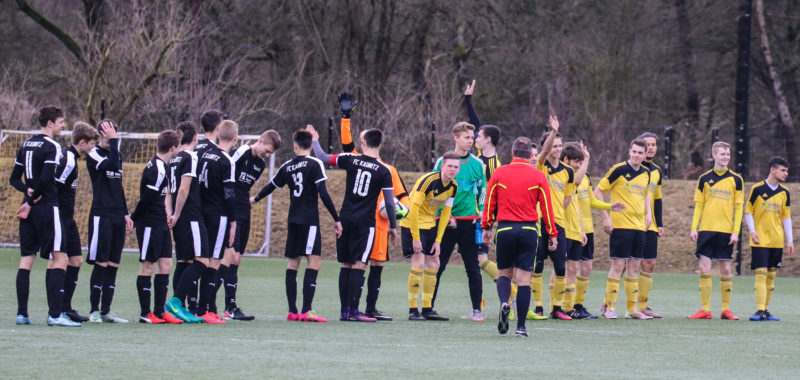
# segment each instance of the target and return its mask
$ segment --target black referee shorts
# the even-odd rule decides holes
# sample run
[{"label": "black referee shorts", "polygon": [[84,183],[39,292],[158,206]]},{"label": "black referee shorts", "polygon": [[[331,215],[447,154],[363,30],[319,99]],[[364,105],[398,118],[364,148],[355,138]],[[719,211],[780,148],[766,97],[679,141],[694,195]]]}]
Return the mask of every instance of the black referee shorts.
[{"label": "black referee shorts", "polygon": [[227,216],[209,215],[203,215],[204,219],[207,231],[208,231],[207,237],[210,254],[210,258],[219,259],[223,258],[225,249],[233,247],[230,240],[230,222]]},{"label": "black referee shorts", "polygon": [[105,216],[89,215],[89,250],[87,260],[89,264],[111,262],[119,265],[125,240],[125,221],[124,216]]},{"label": "black referee shorts", "polygon": [[172,242],[169,229],[166,225],[160,226],[148,226],[143,224],[135,228],[140,249],[139,262],[147,261],[153,263],[157,262],[160,258],[171,258],[172,254]]},{"label": "black referee shorts", "polygon": [[249,217],[245,218],[236,218],[236,228],[234,240],[233,245],[234,251],[241,254],[245,253],[249,239],[250,229],[250,218]]},{"label": "black referee shorts", "polygon": [[733,249],[733,245],[728,244],[730,240],[731,234],[711,231],[699,231],[698,235],[696,257],[704,256],[713,260],[724,261],[728,261],[732,260]]},{"label": "black referee shorts", "polygon": [[657,259],[658,241],[659,237],[657,231],[652,231],[648,230],[646,233],[646,237],[643,255],[643,259]]},{"label": "black referee shorts", "polygon": [[285,252],[285,257],[290,258],[294,258],[303,257],[309,255],[313,255],[320,256],[321,252],[321,236],[319,226],[313,225],[305,225],[293,223],[288,223]]},{"label": "black referee shorts", "polygon": [[181,216],[173,227],[173,236],[175,244],[176,258],[181,261],[189,261],[193,260],[197,257],[202,257],[206,258],[210,257],[207,237],[208,233],[204,222],[201,217],[194,220]]},{"label": "black referee shorts", "polygon": [[780,268],[783,254],[783,248],[751,247],[751,269],[764,268]]},{"label": "black referee shorts", "polygon": [[68,257],[81,256],[82,254],[82,248],[81,243],[80,236],[77,224],[74,219],[70,218],[63,220],[63,226],[64,238],[66,241],[64,245]]},{"label": "black referee shorts", "polygon": [[540,240],[539,241],[538,223],[532,222],[498,222],[495,238],[497,257],[497,265],[498,269],[507,269],[512,267],[527,271],[533,271],[536,257]]},{"label": "black referee shorts", "polygon": [[631,258],[641,259],[643,256],[645,241],[645,231],[629,229],[622,229],[614,228],[610,236],[609,243],[610,257],[613,259],[623,259],[627,260]]},{"label": "black referee shorts", "polygon": [[[438,231],[436,226],[428,229],[419,229],[420,237],[420,241],[422,245],[422,254],[428,256],[433,255],[432,246],[435,241],[436,235]],[[413,239],[410,228],[401,227],[401,243],[403,255],[404,258],[411,258],[414,252],[413,247]]]},{"label": "black referee shorts", "polygon": [[63,227],[58,206],[41,204],[32,206],[28,218],[20,220],[19,227],[21,256],[30,256],[39,253],[40,257],[50,260],[52,252],[64,252],[65,248],[65,242],[63,238]]},{"label": "black referee shorts", "polygon": [[374,242],[375,234],[376,233],[374,223],[360,223],[351,221],[341,220],[343,229],[342,236],[337,241],[337,260],[341,263],[352,263],[359,262],[367,263],[371,254]]}]

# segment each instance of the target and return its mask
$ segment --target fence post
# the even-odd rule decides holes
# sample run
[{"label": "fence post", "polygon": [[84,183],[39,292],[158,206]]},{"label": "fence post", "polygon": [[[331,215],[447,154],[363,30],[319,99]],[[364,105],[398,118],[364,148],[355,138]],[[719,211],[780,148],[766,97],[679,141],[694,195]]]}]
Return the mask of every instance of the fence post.
[{"label": "fence post", "polygon": [[334,117],[330,116],[328,120],[328,154],[332,154],[333,147],[332,142],[333,131],[334,125]]},{"label": "fence post", "polygon": [[665,178],[670,179],[671,177],[671,172],[673,152],[674,129],[669,125],[664,127],[665,131],[665,145],[664,166],[664,170]]},{"label": "fence post", "polygon": [[105,119],[106,111],[106,100],[103,98],[100,103],[100,119],[103,120]]},{"label": "fence post", "polygon": [[431,170],[433,170],[435,166],[436,159],[435,142],[436,127],[436,123],[434,120],[431,124],[431,146],[430,144],[431,150]]}]

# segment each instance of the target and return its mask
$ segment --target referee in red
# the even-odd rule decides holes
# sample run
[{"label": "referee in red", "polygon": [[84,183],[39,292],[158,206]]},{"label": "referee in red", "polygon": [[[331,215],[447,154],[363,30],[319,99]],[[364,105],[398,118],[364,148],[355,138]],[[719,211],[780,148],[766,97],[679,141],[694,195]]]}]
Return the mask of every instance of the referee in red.
[{"label": "referee in red", "polygon": [[[483,241],[489,246],[492,242],[492,225],[497,222],[496,250],[498,271],[497,290],[501,304],[499,328],[500,335],[508,332],[510,307],[508,301],[511,290],[511,278],[513,274],[519,287],[517,299],[518,310],[525,311],[529,309],[531,294],[530,283],[539,241],[537,203],[543,215],[547,232],[550,237],[549,250],[555,250],[557,246],[557,231],[555,227],[549,187],[545,174],[530,165],[529,161],[532,156],[532,145],[530,139],[519,136],[512,145],[512,162],[495,170],[487,186],[487,195],[482,217]],[[528,337],[523,314],[517,320],[516,336]]]}]

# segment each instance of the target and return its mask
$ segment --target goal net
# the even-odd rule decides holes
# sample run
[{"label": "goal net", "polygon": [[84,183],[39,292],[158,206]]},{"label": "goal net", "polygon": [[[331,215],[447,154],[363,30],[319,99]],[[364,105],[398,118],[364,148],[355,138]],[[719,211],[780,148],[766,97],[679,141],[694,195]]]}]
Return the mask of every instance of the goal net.
[{"label": "goal net", "polygon": [[[19,247],[19,226],[15,213],[22,200],[22,194],[8,184],[17,151],[23,142],[28,138],[39,133],[38,131],[0,130],[0,179],[5,185],[0,187],[0,247]],[[156,154],[156,145],[157,133],[133,133],[119,132],[121,143],[120,151],[123,161],[123,183],[129,212],[134,209],[139,199],[139,187],[142,171],[147,162]],[[272,194],[265,201],[253,205],[251,216],[251,226],[248,244],[245,252],[252,255],[268,256],[269,252]],[[75,219],[81,235],[82,246],[86,249],[88,238],[88,223],[90,207],[92,202],[92,188],[83,157],[78,164],[79,174],[75,205]],[[268,168],[263,174],[260,183],[253,186],[251,195],[255,195],[272,175],[274,171],[275,155],[271,155]],[[138,251],[138,245],[134,230],[126,233],[125,251]],[[71,145],[71,131],[62,131],[61,136],[56,138],[64,150]],[[239,135],[239,144],[247,144],[258,139],[259,135]]]}]

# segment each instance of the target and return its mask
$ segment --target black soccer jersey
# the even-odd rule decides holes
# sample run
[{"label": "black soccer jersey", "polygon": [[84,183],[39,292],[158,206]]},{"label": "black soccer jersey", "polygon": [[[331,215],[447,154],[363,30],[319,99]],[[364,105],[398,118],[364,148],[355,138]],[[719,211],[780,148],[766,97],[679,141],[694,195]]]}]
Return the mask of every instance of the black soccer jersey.
[{"label": "black soccer jersey", "polygon": [[[58,205],[58,192],[54,179],[58,164],[62,155],[61,146],[48,136],[44,134],[38,134],[27,139],[18,150],[14,169],[11,176],[10,181],[13,186],[25,194],[24,201],[30,201],[41,197],[36,204],[41,205]],[[27,194],[28,187],[34,190],[33,196],[29,198]],[[24,172],[24,184],[20,179]]]},{"label": "black soccer jersey", "polygon": [[204,138],[199,140],[195,148],[195,152],[199,153],[198,154],[198,157],[202,155],[203,152],[211,147],[217,147],[216,143],[210,140]]},{"label": "black soccer jersey", "polygon": [[487,183],[496,169],[502,165],[496,155],[489,157],[483,156],[482,153],[479,153],[478,158],[484,163],[485,169],[485,174]]},{"label": "black soccer jersey", "polygon": [[330,156],[330,164],[346,170],[346,191],[340,213],[343,220],[359,223],[375,223],[375,216],[378,197],[382,190],[393,190],[391,170],[375,158],[364,155],[359,155],[347,153]]},{"label": "black soccer jersey", "polygon": [[119,139],[109,139],[110,150],[97,146],[90,150],[86,158],[87,169],[92,183],[93,193],[93,198],[90,213],[96,216],[123,216],[128,214],[127,206],[122,181],[122,161],[118,149]]},{"label": "black soccer jersey", "polygon": [[73,219],[76,194],[78,171],[77,160],[79,155],[76,149],[70,145],[65,151],[57,170],[55,179],[58,190],[59,206],[59,210],[62,217],[65,220]]},{"label": "black soccer jersey", "polygon": [[199,173],[200,191],[202,202],[202,212],[204,215],[227,216],[232,222],[236,215],[235,192],[234,188],[235,180],[235,167],[230,156],[214,144],[209,144],[206,150],[199,154]]},{"label": "black soccer jersey", "polygon": [[232,157],[235,167],[235,189],[237,205],[237,216],[240,218],[249,218],[251,208],[249,200],[251,188],[260,178],[265,168],[265,162],[262,158],[253,156],[252,151],[249,145],[243,145],[234,151]]},{"label": "black soccer jersey", "polygon": [[189,220],[198,221],[201,216],[201,202],[200,187],[197,175],[198,161],[197,152],[184,150],[177,154],[175,158],[171,159],[169,165],[169,176],[170,182],[169,191],[171,195],[173,207],[177,207],[177,201],[178,191],[181,186],[183,180],[191,182],[188,194],[181,212],[181,220],[185,217]]},{"label": "black soccer jersey", "polygon": [[140,197],[136,207],[131,217],[136,224],[143,223],[148,226],[166,226],[167,222],[167,218],[165,206],[165,198],[168,185],[166,163],[156,156],[148,161],[143,171],[140,186]]},{"label": "black soccer jersey", "polygon": [[[287,184],[290,184],[290,205],[288,217],[288,223],[319,226],[318,197],[318,191],[317,184],[327,179],[323,163],[317,158],[309,156],[297,156],[282,164],[270,181],[271,185],[280,188]],[[257,198],[261,200],[266,194],[264,189]]]}]

